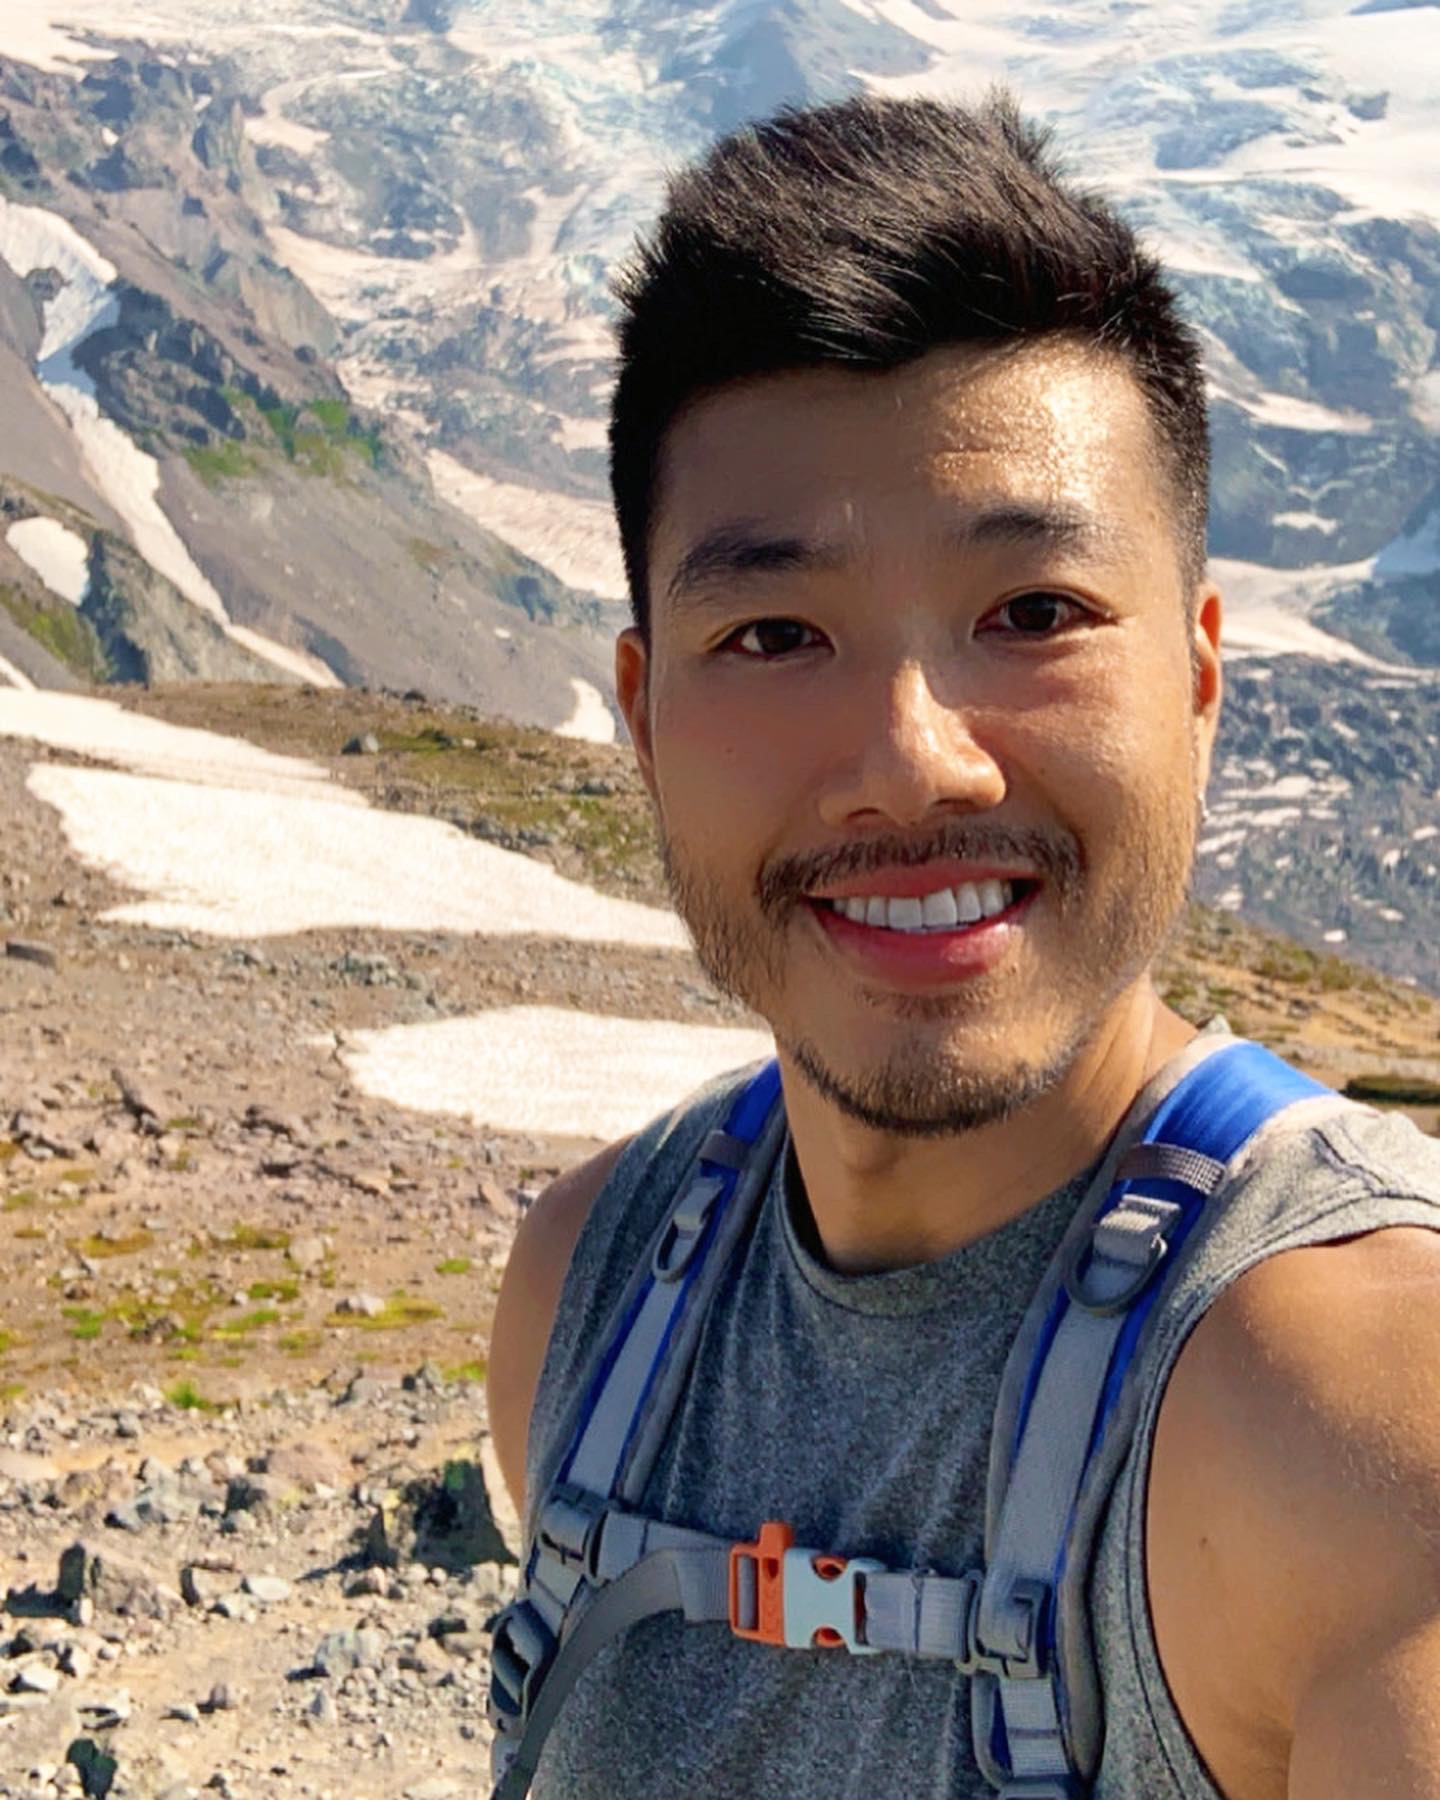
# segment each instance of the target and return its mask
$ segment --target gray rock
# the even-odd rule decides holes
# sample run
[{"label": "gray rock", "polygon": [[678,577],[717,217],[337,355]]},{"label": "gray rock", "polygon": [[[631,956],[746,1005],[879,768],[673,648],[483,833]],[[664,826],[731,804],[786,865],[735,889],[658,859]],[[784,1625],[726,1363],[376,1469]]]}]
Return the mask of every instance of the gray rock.
[{"label": "gray rock", "polygon": [[320,1688],[308,1706],[308,1715],[322,1725],[329,1725],[335,1723],[338,1716],[335,1701],[328,1688]]},{"label": "gray rock", "polygon": [[343,746],[342,755],[374,755],[379,753],[381,747],[378,739],[374,733],[367,732],[351,738]]},{"label": "gray rock", "polygon": [[58,1599],[74,1608],[88,1598],[97,1611],[138,1618],[167,1619],[172,1608],[166,1591],[148,1570],[115,1555],[112,1551],[82,1540],[71,1545],[61,1554],[57,1582]]},{"label": "gray rock", "polygon": [[248,1594],[265,1603],[279,1603],[289,1598],[293,1590],[290,1582],[280,1577],[267,1574],[245,1575],[241,1587]]},{"label": "gray rock", "polygon": [[362,1627],[340,1630],[327,1634],[318,1645],[313,1658],[313,1667],[321,1676],[332,1677],[356,1670],[378,1668],[382,1663],[388,1640],[384,1633],[374,1628]]}]

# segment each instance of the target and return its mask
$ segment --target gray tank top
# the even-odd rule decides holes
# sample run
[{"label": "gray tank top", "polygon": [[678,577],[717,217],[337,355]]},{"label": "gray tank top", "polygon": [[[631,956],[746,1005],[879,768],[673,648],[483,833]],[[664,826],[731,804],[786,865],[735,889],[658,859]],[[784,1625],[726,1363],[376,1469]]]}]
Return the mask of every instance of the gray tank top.
[{"label": "gray tank top", "polygon": [[[903,1270],[847,1277],[828,1269],[809,1248],[804,1193],[787,1139],[751,1236],[727,1272],[701,1334],[694,1370],[640,1508],[651,1516],[748,1541],[767,1517],[789,1521],[802,1545],[955,1576],[981,1563],[990,1428],[1007,1355],[1030,1300],[1092,1180],[1089,1170],[1007,1225],[939,1261]],[[968,1680],[948,1663],[889,1656],[783,1652],[735,1639],[724,1625],[685,1625],[673,1616],[646,1621],[595,1659],[570,1697],[545,1751],[533,1791],[542,1800],[699,1800],[713,1795],[994,1800],[971,1754]],[[1276,1138],[1201,1226],[1147,1339],[1138,1430],[1097,1541],[1089,1595],[1108,1729],[1094,1800],[1220,1800],[1171,1700],[1157,1657],[1145,1586],[1143,1519],[1150,1446],[1165,1382],[1188,1333],[1215,1297],[1244,1270],[1277,1251],[1400,1223],[1440,1228],[1440,1147],[1404,1120],[1357,1109]],[[592,1208],[567,1277],[532,1416],[527,1491],[540,1492],[565,1447],[555,1433],[619,1295],[707,1132],[756,1065],[707,1086],[630,1143]],[[1136,1104],[1148,1112],[1169,1084],[1163,1072]]]}]

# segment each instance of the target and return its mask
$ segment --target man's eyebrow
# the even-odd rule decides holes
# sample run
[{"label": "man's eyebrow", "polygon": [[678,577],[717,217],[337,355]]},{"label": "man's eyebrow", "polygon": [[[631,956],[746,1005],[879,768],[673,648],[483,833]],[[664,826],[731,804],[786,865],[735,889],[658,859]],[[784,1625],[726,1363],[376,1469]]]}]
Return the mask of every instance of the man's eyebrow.
[{"label": "man's eyebrow", "polygon": [[770,537],[762,529],[742,521],[727,522],[703,535],[683,556],[667,584],[667,595],[672,602],[688,600],[716,578],[727,581],[743,575],[837,566],[845,560],[840,552],[810,543],[799,537]]},{"label": "man's eyebrow", "polygon": [[946,532],[947,541],[957,548],[1038,548],[1070,553],[1093,559],[1108,555],[1137,553],[1139,546],[1135,531],[1118,520],[1098,513],[1078,502],[1041,502],[1006,500],[965,512]]}]

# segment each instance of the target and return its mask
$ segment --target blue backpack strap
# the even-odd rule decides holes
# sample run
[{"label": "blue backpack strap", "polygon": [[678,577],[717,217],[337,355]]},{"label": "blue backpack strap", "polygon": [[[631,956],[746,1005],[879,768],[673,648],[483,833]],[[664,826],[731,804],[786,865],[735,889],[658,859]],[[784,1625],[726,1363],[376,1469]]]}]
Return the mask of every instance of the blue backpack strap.
[{"label": "blue backpack strap", "polygon": [[[492,1650],[491,1721],[496,1729],[492,1762],[499,1794],[518,1799],[526,1791],[556,1707],[540,1706],[540,1694],[562,1647],[575,1633],[599,1592],[639,1558],[616,1558],[614,1544],[632,1539],[636,1522],[626,1513],[643,1491],[686,1381],[705,1313],[765,1190],[785,1129],[778,1062],[767,1062],[734,1098],[722,1128],[708,1133],[682,1186],[624,1292],[567,1428],[567,1448],[527,1523],[528,1554],[520,1593],[498,1620]],[[651,1555],[687,1550],[660,1526]],[[655,1595],[682,1591],[667,1580],[656,1583]],[[578,1671],[568,1657],[566,1691]],[[645,1593],[643,1580],[630,1591]]]},{"label": "blue backpack strap", "polygon": [[987,1523],[987,1565],[976,1619],[978,1672],[972,1679],[974,1748],[983,1771],[1006,1800],[1079,1800],[1098,1765],[1104,1727],[1084,1596],[1089,1552],[1110,1484],[1093,1478],[1102,1464],[1112,1481],[1133,1429],[1133,1409],[1121,1405],[1141,1334],[1177,1264],[1178,1253],[1256,1132],[1286,1107],[1331,1092],[1252,1043],[1223,1040],[1164,1097],[1118,1164],[1117,1177],[1077,1246],[1068,1241],[1034,1304],[1044,1310],[1009,1441],[995,1450],[1008,1458],[1009,1480]]}]

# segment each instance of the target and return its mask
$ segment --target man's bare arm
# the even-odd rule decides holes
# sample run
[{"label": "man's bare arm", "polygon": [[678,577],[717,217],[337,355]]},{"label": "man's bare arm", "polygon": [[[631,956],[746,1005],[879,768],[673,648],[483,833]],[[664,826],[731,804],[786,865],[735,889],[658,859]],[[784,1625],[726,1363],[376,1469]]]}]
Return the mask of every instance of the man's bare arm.
[{"label": "man's bare arm", "polygon": [[1222,1789],[1236,1800],[1440,1800],[1440,1233],[1395,1227],[1330,1246],[1287,1252],[1254,1269],[1218,1300],[1187,1345],[1167,1391],[1155,1451],[1149,1506],[1149,1586],[1163,1662],[1181,1710]]},{"label": "man's bare arm", "polygon": [[562,1287],[576,1243],[592,1205],[630,1139],[620,1140],[557,1179],[542,1193],[523,1220],[509,1258],[498,1297],[487,1367],[487,1395],[490,1425],[497,1458],[517,1511],[524,1517],[526,1450],[532,1404]]}]

